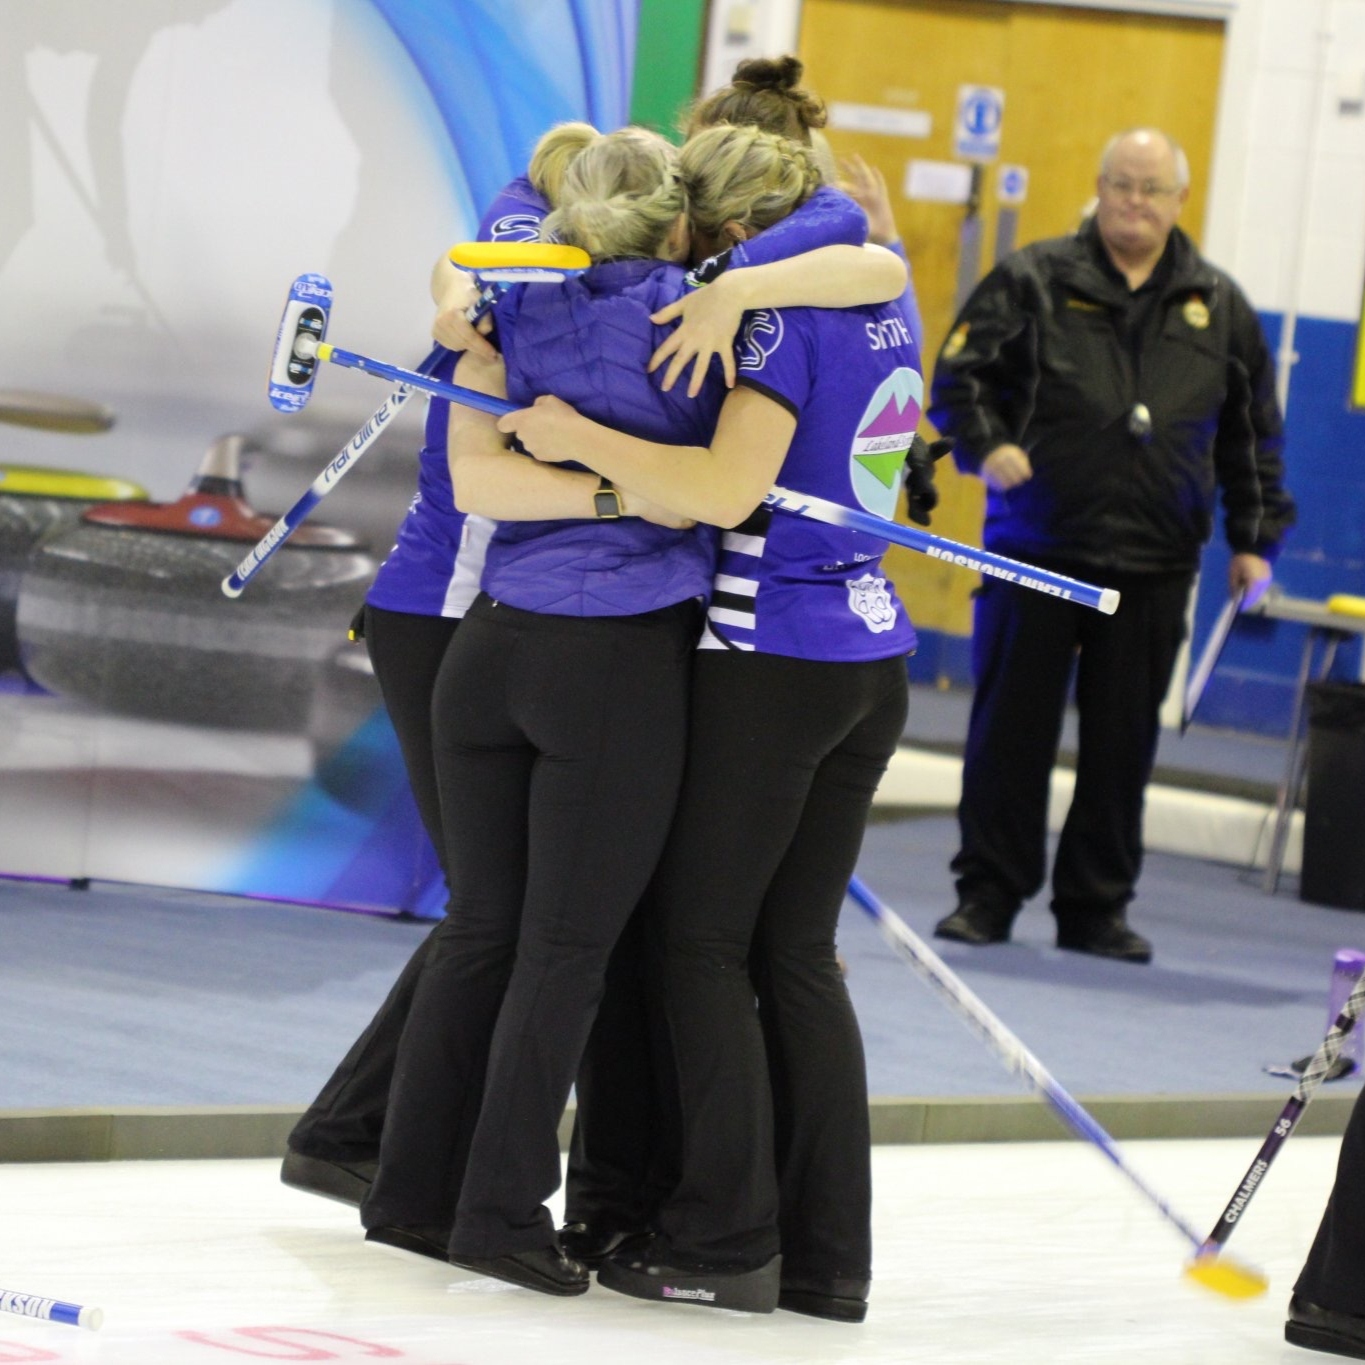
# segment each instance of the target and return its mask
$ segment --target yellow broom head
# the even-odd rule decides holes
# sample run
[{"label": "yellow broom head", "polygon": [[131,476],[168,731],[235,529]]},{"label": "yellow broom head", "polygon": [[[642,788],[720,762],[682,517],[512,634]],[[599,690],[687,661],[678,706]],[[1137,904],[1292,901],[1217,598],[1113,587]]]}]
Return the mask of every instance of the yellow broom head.
[{"label": "yellow broom head", "polygon": [[1225,1297],[1237,1299],[1255,1298],[1265,1293],[1269,1283],[1267,1277],[1259,1271],[1241,1264],[1231,1257],[1220,1255],[1216,1248],[1203,1248],[1186,1268],[1184,1275],[1206,1288]]},{"label": "yellow broom head", "polygon": [[496,278],[499,271],[581,271],[591,265],[591,258],[581,248],[554,243],[532,242],[473,242],[457,244],[448,251],[449,259],[456,265],[476,272],[488,278]]}]

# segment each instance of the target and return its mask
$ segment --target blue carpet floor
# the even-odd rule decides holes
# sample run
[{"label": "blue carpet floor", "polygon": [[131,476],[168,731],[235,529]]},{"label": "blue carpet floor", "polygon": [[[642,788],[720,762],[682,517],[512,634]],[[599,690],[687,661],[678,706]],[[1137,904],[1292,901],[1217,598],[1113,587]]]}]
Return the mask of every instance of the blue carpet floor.
[{"label": "blue carpet floor", "polygon": [[[119,1105],[304,1104],[372,1012],[428,927],[423,923],[192,893],[103,884],[78,892],[62,886],[3,881],[0,892],[0,1109]],[[1333,955],[1341,947],[1365,948],[1365,915],[1303,905],[1289,880],[1273,898],[1245,871],[1219,864],[1150,854],[1131,920],[1155,942],[1156,961],[1145,967],[1103,962],[1054,949],[1045,895],[1022,913],[1013,943],[982,949],[936,944],[946,960],[1065,1085],[1078,1095],[1288,1092],[1261,1069],[1311,1052],[1323,1036]],[[865,1033],[869,1077],[874,1095],[919,1097],[1019,1094],[1022,1087],[883,942],[875,926],[849,902],[840,930],[850,985]],[[869,828],[859,872],[866,882],[925,938],[953,900],[947,863],[956,842],[952,818],[880,819]]]}]

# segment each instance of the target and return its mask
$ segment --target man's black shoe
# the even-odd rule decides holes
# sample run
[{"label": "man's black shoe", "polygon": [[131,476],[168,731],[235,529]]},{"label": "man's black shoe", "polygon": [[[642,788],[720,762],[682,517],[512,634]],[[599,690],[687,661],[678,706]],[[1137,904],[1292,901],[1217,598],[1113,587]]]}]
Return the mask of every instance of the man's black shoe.
[{"label": "man's black shoe", "polygon": [[864,1321],[867,1313],[867,1299],[870,1285],[867,1280],[841,1279],[822,1280],[811,1278],[796,1279],[784,1277],[781,1282],[778,1304],[780,1309],[831,1320],[856,1323]]},{"label": "man's black shoe", "polygon": [[589,1270],[579,1261],[566,1255],[558,1245],[492,1257],[476,1257],[452,1253],[446,1259],[454,1266],[538,1292],[559,1296],[573,1296],[585,1293],[590,1285]]},{"label": "man's black shoe", "polygon": [[416,1226],[382,1225],[367,1230],[364,1237],[367,1243],[375,1244],[387,1250],[394,1250],[443,1262],[447,1261],[448,1230],[435,1226]]},{"label": "man's black shoe", "polygon": [[1056,943],[1057,948],[1122,961],[1143,964],[1150,962],[1152,957],[1152,944],[1127,926],[1121,917],[1107,916],[1095,919],[1059,920]]},{"label": "man's black shoe", "polygon": [[595,1268],[620,1247],[628,1238],[636,1234],[609,1227],[580,1222],[565,1224],[559,1231],[559,1242],[566,1255],[590,1268]]},{"label": "man's black shoe", "polygon": [[1008,941],[1017,909],[984,902],[964,899],[953,912],[935,925],[934,936],[938,938],[978,946]]},{"label": "man's black shoe", "polygon": [[377,1168],[377,1160],[342,1162],[311,1156],[288,1149],[281,1168],[281,1181],[289,1187],[358,1207],[368,1193]]},{"label": "man's black shoe", "polygon": [[780,1286],[780,1253],[758,1268],[746,1270],[732,1267],[682,1267],[668,1263],[668,1246],[657,1236],[630,1242],[604,1261],[598,1272],[599,1285],[633,1297],[657,1301],[686,1303],[756,1313],[772,1313],[777,1308]]},{"label": "man's black shoe", "polygon": [[1308,1349],[1335,1354],[1348,1358],[1365,1360],[1365,1317],[1330,1311],[1295,1296],[1290,1299],[1288,1318],[1285,1325],[1285,1338],[1289,1343]]}]

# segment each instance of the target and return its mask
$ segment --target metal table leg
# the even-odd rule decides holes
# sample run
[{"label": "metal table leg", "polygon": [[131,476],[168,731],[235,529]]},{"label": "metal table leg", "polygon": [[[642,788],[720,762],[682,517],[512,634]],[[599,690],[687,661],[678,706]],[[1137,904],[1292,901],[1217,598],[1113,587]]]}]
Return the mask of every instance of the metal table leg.
[{"label": "metal table leg", "polygon": [[1277,890],[1287,845],[1292,818],[1303,782],[1306,756],[1303,740],[1303,722],[1307,686],[1311,675],[1314,647],[1320,632],[1326,640],[1318,680],[1326,678],[1330,672],[1342,636],[1335,632],[1310,629],[1306,636],[1296,687],[1284,776],[1277,793],[1275,818],[1264,883],[1265,892],[1273,895]]}]

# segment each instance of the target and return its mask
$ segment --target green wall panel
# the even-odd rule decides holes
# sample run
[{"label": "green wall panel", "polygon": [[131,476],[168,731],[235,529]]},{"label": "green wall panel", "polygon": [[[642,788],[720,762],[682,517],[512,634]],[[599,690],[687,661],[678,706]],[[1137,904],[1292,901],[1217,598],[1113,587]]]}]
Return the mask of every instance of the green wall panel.
[{"label": "green wall panel", "polygon": [[675,122],[680,109],[695,96],[699,77],[707,7],[706,0],[641,0],[630,120],[676,138]]}]

